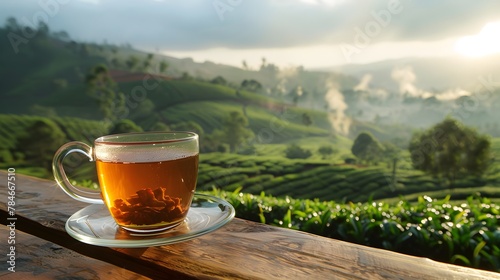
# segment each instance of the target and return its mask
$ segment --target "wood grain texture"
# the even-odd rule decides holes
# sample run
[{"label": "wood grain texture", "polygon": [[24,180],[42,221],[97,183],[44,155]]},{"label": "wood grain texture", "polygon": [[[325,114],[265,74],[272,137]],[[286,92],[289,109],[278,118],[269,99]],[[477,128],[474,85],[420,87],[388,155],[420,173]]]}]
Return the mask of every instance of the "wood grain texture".
[{"label": "wood grain texture", "polygon": [[[171,245],[137,249],[109,248],[87,245],[73,239],[64,231],[64,224],[71,214],[88,205],[73,200],[59,189],[53,181],[38,179],[17,174],[16,209],[18,215],[17,228],[23,231],[77,252],[151,278],[191,279],[500,279],[500,274],[436,262],[431,260],[358,245],[301,232],[274,227],[239,219],[235,219],[217,231],[189,241]],[[0,171],[0,197],[6,197],[6,173]],[[0,223],[6,223],[7,216],[5,203],[0,203]]]},{"label": "wood grain texture", "polygon": [[[9,272],[2,262],[2,274],[0,274],[0,279],[105,279],[149,279],[146,277],[138,274],[102,261],[87,257],[53,243],[29,234],[16,230],[16,257],[15,272]],[[2,236],[7,236],[9,229],[5,226],[0,226],[0,232]]]}]

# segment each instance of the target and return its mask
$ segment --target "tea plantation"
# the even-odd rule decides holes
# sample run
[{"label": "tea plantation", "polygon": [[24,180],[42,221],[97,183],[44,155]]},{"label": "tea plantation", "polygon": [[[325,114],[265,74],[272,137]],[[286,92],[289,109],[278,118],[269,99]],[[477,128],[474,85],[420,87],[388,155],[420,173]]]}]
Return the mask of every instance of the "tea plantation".
[{"label": "tea plantation", "polygon": [[452,200],[461,200],[467,198],[470,194],[478,192],[489,198],[500,198],[498,186],[500,182],[500,176],[493,169],[485,176],[480,178],[472,177],[458,181],[453,189],[449,190],[443,182],[418,171],[398,169],[394,177],[392,171],[383,165],[371,167],[366,167],[344,164],[332,164],[324,160],[292,160],[284,158],[259,156],[247,156],[231,154],[221,154],[214,153],[201,155],[198,184],[198,190],[209,190],[214,187],[222,190],[233,191],[240,188],[243,193],[259,194],[263,191],[267,194],[279,197],[289,196],[296,198],[318,199],[324,201],[344,201],[363,202],[369,200],[381,200],[388,201],[397,200],[401,197],[413,201],[424,194],[437,198],[443,198],[452,193]]},{"label": "tea plantation", "polygon": [[412,255],[430,258],[439,261],[500,272],[500,232],[498,220],[500,219],[500,206],[485,198],[470,196],[460,203],[452,202],[448,196],[438,201],[428,196],[422,196],[414,203],[403,200],[394,203],[376,202],[370,201],[363,203],[339,203],[305,199],[278,198],[264,194],[258,195],[244,194],[238,191],[232,192],[214,190],[207,193],[224,198],[234,206],[238,217],[282,227],[300,230],[324,236]]}]

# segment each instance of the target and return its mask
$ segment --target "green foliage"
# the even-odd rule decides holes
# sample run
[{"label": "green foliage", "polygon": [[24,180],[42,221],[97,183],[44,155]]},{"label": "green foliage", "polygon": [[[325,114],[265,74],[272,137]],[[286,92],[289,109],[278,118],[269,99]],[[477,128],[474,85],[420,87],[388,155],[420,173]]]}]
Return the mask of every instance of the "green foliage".
[{"label": "green foliage", "polygon": [[357,162],[355,158],[353,158],[347,157],[349,158],[345,158],[344,161],[345,164],[356,164],[356,162]]},{"label": "green foliage", "polygon": [[309,126],[313,124],[313,122],[311,116],[307,113],[303,113],[302,116],[302,123],[307,126]]},{"label": "green foliage", "polygon": [[129,70],[135,70],[139,63],[139,58],[133,55],[131,55],[126,62],[126,66],[127,66]]},{"label": "green foliage", "polygon": [[211,83],[221,85],[226,85],[227,83],[226,78],[225,80],[222,76],[218,76],[211,80]]},{"label": "green foliage", "polygon": [[384,142],[383,144],[382,142],[383,148],[383,156],[390,161],[394,159],[399,157],[401,153],[401,149],[397,146],[394,144],[390,142]]},{"label": "green foliage", "polygon": [[287,228],[295,229],[346,241],[417,256],[425,257],[440,261],[500,272],[500,206],[485,198],[468,197],[466,202],[456,206],[449,202],[449,197],[439,200],[434,200],[427,196],[419,197],[418,202],[412,204],[407,201],[401,200],[391,204],[376,202],[343,204],[332,202],[321,202],[317,200],[302,200],[287,198],[278,198],[262,194],[258,195],[240,193],[239,190],[228,192],[214,190],[208,193],[224,198],[235,207],[237,217]]},{"label": "green foliage", "polygon": [[285,151],[285,156],[290,159],[304,159],[308,158],[312,155],[311,151],[304,149],[299,146],[295,144],[292,144],[288,146]]},{"label": "green foliage", "polygon": [[159,69],[160,73],[165,73],[168,67],[168,63],[162,60],[159,65]]},{"label": "green foliage", "polygon": [[122,119],[114,124],[114,125],[110,131],[110,134],[131,133],[129,132],[142,132],[143,130],[141,127],[136,124],[131,120],[127,119]]},{"label": "green foliage", "polygon": [[327,146],[322,146],[318,148],[318,153],[321,154],[323,159],[325,159],[332,155],[334,152],[334,150],[331,145],[330,147],[329,145]]},{"label": "green foliage", "polygon": [[171,130],[174,131],[188,131],[197,133],[198,135],[202,135],[204,134],[204,130],[203,129],[200,125],[193,121],[185,121],[187,122],[183,122],[170,125]]},{"label": "green foliage", "polygon": [[451,187],[456,179],[471,175],[480,176],[485,173],[489,166],[491,157],[490,150],[491,145],[489,139],[485,136],[478,133],[473,129],[464,125],[454,119],[448,118],[442,122],[419,134],[415,134],[412,138],[409,148],[412,158],[413,167],[423,171],[434,176],[441,176],[447,179]]},{"label": "green foliage", "polygon": [[41,119],[32,124],[27,130],[25,134],[18,139],[18,145],[16,149],[23,152],[25,156],[25,160],[36,166],[42,166],[48,170],[51,170],[52,159],[55,152],[60,146],[66,142],[66,136],[56,123],[48,119]]},{"label": "green foliage", "polygon": [[180,78],[183,81],[192,81],[193,79],[193,77],[187,72],[183,72]]},{"label": "green foliage", "polygon": [[68,87],[68,81],[65,79],[54,79],[52,82],[56,90],[65,89]]},{"label": "green foliage", "polygon": [[246,80],[242,81],[241,85],[241,89],[246,90],[252,92],[260,92],[258,91],[262,90],[262,85],[258,81],[251,79],[250,80]]},{"label": "green foliage", "polygon": [[0,162],[9,163],[10,163],[14,161],[14,158],[10,151],[7,149],[1,149],[0,152]]},{"label": "green foliage", "polygon": [[151,127],[150,131],[170,131],[170,127],[164,123],[162,122],[157,122]]},{"label": "green foliage", "polygon": [[[224,181],[223,177],[227,176],[248,175],[246,179],[230,183],[240,186],[244,186],[244,192],[258,194],[262,191],[275,196],[290,196],[298,198],[317,198],[323,201],[329,200],[362,202],[369,199],[386,201],[396,199],[400,196],[412,201],[418,197],[427,194],[437,198],[442,198],[451,193],[453,200],[465,198],[472,193],[479,192],[486,196],[493,198],[500,198],[500,191],[496,187],[500,181],[500,176],[495,172],[483,178],[470,177],[458,180],[454,189],[450,190],[437,179],[431,177],[420,171],[399,169],[395,177],[392,169],[385,166],[368,168],[344,164],[331,164],[319,159],[288,159],[283,157],[216,153],[200,153],[200,160],[199,175],[205,179],[199,181],[198,189],[210,189],[212,185],[220,185],[223,190],[229,185],[214,183]],[[248,181],[268,174],[266,181],[259,181],[249,186]],[[202,137],[199,144],[206,142],[206,138]]]},{"label": "green foliage", "polygon": [[251,145],[248,145],[244,146],[239,149],[238,149],[237,153],[243,155],[252,155],[256,154],[256,148],[255,146],[250,144]]},{"label": "green foliage", "polygon": [[232,111],[223,121],[223,127],[221,133],[220,141],[228,144],[230,149],[231,154],[235,152],[237,147],[239,147],[242,143],[250,141],[254,136],[253,132],[247,128],[248,124],[248,120],[241,112],[237,111]]},{"label": "green foliage", "polygon": [[104,118],[108,120],[114,120],[118,117],[128,113],[128,110],[125,105],[125,97],[123,93],[119,92],[116,85],[109,75],[107,67],[103,64],[99,64],[92,68],[86,77],[87,93],[90,97],[97,101],[100,110]]},{"label": "green foliage", "polygon": [[44,117],[53,118],[57,117],[57,113],[55,109],[50,107],[43,106],[36,104],[32,106],[31,105],[30,112],[31,114]]},{"label": "green foliage", "polygon": [[229,152],[229,146],[226,144],[221,142],[220,139],[222,132],[220,131],[216,131],[211,134],[205,134],[201,136],[200,137],[200,152],[203,153],[208,153],[217,152],[222,153]]},{"label": "green foliage", "polygon": [[129,118],[134,119],[143,119],[148,117],[154,114],[155,106],[153,102],[149,99],[147,98],[138,103],[137,106],[131,110],[131,113]]},{"label": "green foliage", "polygon": [[371,133],[367,132],[361,132],[356,138],[351,149],[352,154],[359,158],[361,160],[370,163],[375,161],[380,158],[383,151],[383,147],[378,141]]}]

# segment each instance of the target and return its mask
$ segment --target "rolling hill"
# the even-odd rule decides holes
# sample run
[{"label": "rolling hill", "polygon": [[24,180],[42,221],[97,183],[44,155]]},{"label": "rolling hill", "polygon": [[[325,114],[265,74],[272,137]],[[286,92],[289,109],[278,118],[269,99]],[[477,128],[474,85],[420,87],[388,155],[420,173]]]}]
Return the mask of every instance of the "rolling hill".
[{"label": "rolling hill", "polygon": [[[206,143],[213,132],[221,128],[231,112],[241,112],[248,120],[248,126],[256,137],[248,138],[237,154],[206,153],[201,157],[199,189],[209,189],[214,186],[227,190],[235,190],[242,187],[245,192],[257,194],[262,191],[277,196],[291,195],[301,198],[363,201],[369,198],[386,199],[423,192],[432,192],[439,198],[446,194],[442,182],[412,170],[408,154],[404,153],[399,162],[396,178],[388,167],[390,163],[382,162],[370,168],[360,165],[346,165],[344,161],[353,157],[350,151],[353,139],[362,131],[369,131],[381,141],[391,141],[404,150],[413,129],[402,123],[391,124],[351,119],[349,134],[343,135],[337,131],[332,123],[340,113],[326,106],[324,86],[327,81],[337,86],[326,90],[337,98],[334,102],[352,104],[360,102],[368,107],[377,106],[383,108],[383,102],[367,95],[367,92],[351,90],[359,81],[355,78],[341,74],[313,72],[298,68],[293,75],[287,77],[287,89],[302,85],[301,91],[295,88],[295,101],[291,94],[282,95],[267,91],[281,82],[278,70],[268,63],[257,72],[207,63],[198,64],[192,61],[175,59],[115,46],[81,43],[39,32],[16,56],[10,55],[10,46],[0,42],[0,58],[7,63],[0,65],[0,99],[0,167],[17,167],[20,173],[34,174],[41,177],[51,177],[50,170],[44,169],[50,162],[30,162],[26,159],[19,139],[30,135],[33,125],[39,121],[52,123],[62,131],[67,141],[73,140],[91,142],[98,136],[110,133],[112,126],[122,120],[130,120],[145,130],[155,130],[160,123],[163,128],[195,123],[200,129],[200,142]],[[114,93],[106,101],[97,93],[90,94],[88,80],[90,72],[98,65],[105,65],[106,75],[113,81],[106,90]],[[485,178],[464,180],[460,184],[461,198],[474,187],[497,198],[495,187],[498,183],[497,177],[492,171]],[[80,159],[76,161],[72,180],[96,179],[93,167]],[[287,160],[284,152],[290,144],[295,144],[311,152],[311,157],[305,160]],[[263,88],[252,90],[243,88],[240,84],[242,80],[259,79]],[[104,100],[108,107],[122,105],[124,110],[110,118],[102,109]],[[318,152],[320,146],[332,146],[334,153],[327,158]],[[169,69],[163,73],[154,67],[164,60],[170,64]],[[212,80],[215,75],[223,77],[226,82],[220,83]],[[206,74],[192,77],[193,71]]]}]

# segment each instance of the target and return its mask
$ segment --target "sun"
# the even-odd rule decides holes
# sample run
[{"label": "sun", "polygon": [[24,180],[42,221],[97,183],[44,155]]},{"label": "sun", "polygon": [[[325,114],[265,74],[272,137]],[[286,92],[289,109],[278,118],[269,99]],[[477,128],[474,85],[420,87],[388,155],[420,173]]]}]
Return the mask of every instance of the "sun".
[{"label": "sun", "polygon": [[496,22],[489,23],[483,27],[481,31],[477,35],[467,36],[460,38],[455,44],[454,48],[456,52],[462,55],[472,57],[480,57],[498,53],[500,53],[500,21]]}]

